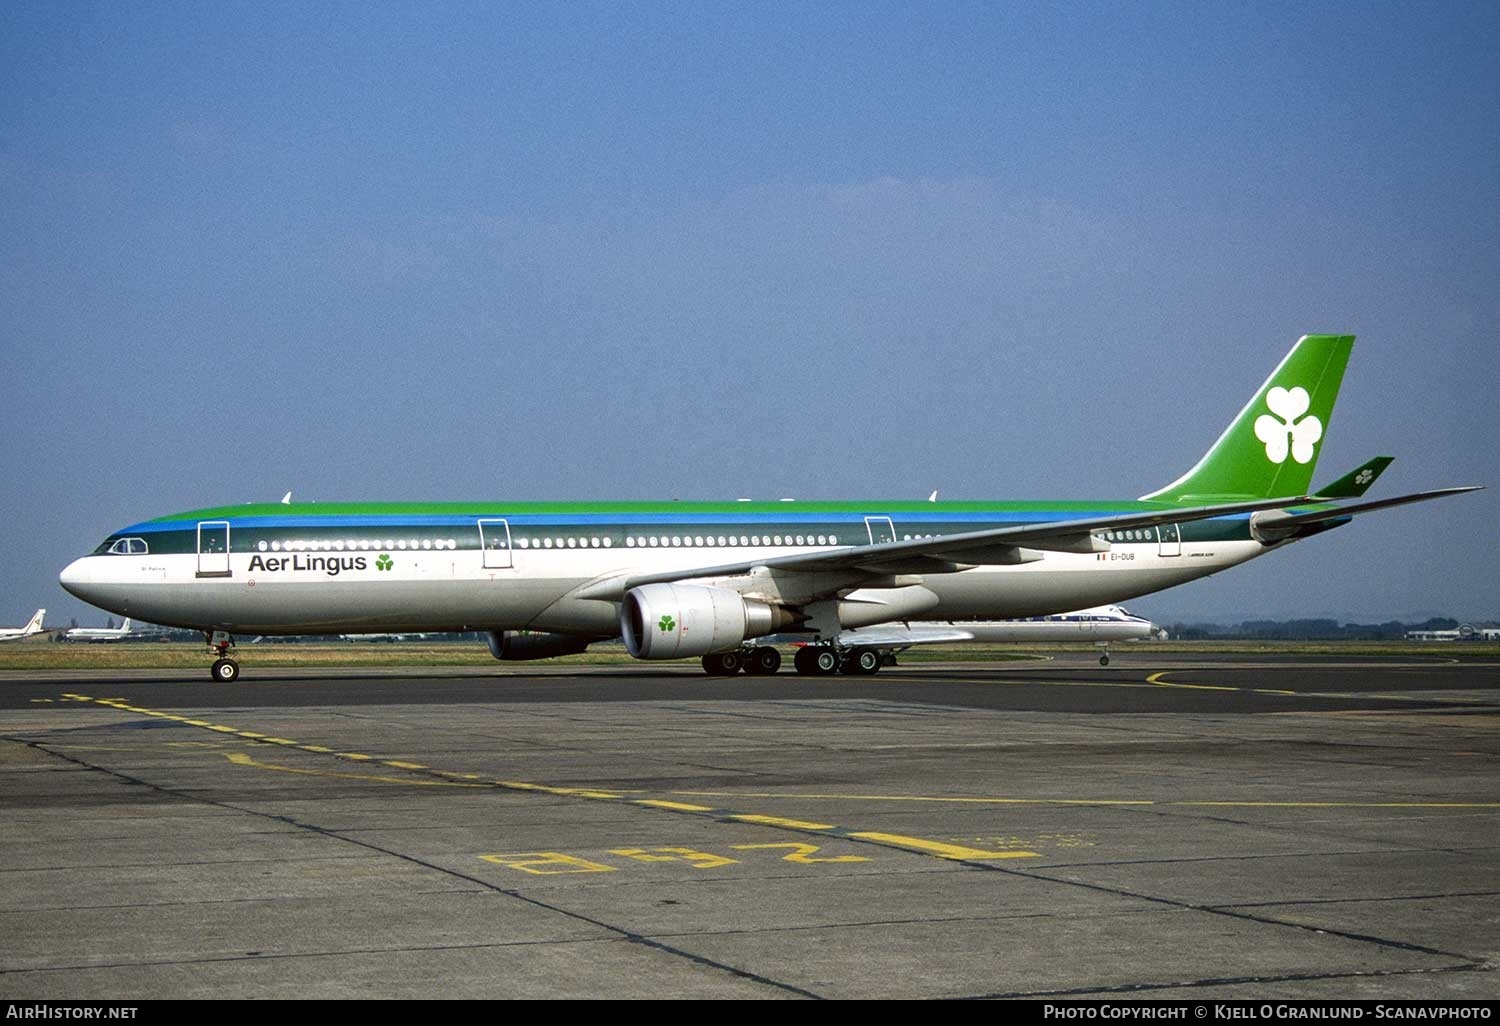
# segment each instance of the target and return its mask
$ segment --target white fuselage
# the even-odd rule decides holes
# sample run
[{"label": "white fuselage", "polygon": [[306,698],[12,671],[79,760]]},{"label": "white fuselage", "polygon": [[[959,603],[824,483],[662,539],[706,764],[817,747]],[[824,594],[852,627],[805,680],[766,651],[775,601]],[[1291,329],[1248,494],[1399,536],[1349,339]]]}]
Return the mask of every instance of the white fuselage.
[{"label": "white fuselage", "polygon": [[[629,572],[653,573],[713,564],[730,553],[698,546],[639,549],[592,547],[555,550],[513,550],[503,567],[486,566],[482,552],[452,548],[392,551],[389,569],[379,569],[372,549],[228,554],[225,575],[202,576],[197,554],[100,554],[78,558],[63,571],[62,582],[69,591],[102,608],[155,623],[206,630],[264,634],[524,629],[604,636],[618,634],[619,602],[571,596],[592,581]],[[1107,553],[1048,553],[1045,559],[1013,566],[981,566],[955,573],[902,575],[892,587],[925,587],[937,600],[919,614],[922,620],[1006,619],[1042,615],[1126,600],[1218,572],[1268,551],[1270,547],[1248,539],[1182,543],[1178,554],[1164,555],[1157,543],[1113,544]],[[734,549],[735,559],[765,559],[810,549],[765,546]],[[855,588],[848,598],[879,597],[883,588]],[[755,595],[754,587],[741,585],[742,594]]]}]

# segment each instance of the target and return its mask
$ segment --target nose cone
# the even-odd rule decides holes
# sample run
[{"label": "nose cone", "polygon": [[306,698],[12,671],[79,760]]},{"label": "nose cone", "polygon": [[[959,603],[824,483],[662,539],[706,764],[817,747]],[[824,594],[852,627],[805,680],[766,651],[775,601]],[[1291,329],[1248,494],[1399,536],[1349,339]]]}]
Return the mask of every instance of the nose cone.
[{"label": "nose cone", "polygon": [[92,577],[90,565],[91,557],[83,557],[73,561],[60,572],[59,579],[61,586],[71,594],[85,601],[91,601],[91,590]]}]

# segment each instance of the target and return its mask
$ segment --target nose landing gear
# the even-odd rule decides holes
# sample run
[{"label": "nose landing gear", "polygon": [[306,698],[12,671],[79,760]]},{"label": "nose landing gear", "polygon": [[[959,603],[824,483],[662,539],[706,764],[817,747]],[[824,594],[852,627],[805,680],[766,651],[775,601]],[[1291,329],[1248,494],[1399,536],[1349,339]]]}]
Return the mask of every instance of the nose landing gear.
[{"label": "nose landing gear", "polygon": [[211,679],[219,683],[232,683],[237,680],[240,674],[240,667],[236,660],[229,656],[234,647],[233,639],[227,632],[215,631],[206,635],[210,654],[216,657],[210,672]]}]

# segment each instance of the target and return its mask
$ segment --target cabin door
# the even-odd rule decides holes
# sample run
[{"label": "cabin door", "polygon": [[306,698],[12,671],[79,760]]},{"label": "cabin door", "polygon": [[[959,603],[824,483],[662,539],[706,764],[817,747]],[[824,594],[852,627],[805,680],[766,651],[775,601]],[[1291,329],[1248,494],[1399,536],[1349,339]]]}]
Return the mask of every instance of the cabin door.
[{"label": "cabin door", "polygon": [[878,544],[895,540],[895,532],[891,518],[887,517],[864,517],[871,544]]},{"label": "cabin door", "polygon": [[1159,525],[1157,529],[1159,538],[1159,555],[1165,557],[1175,557],[1181,555],[1180,534],[1178,524],[1173,523]]},{"label": "cabin door", "polygon": [[230,526],[227,521],[204,521],[197,524],[197,577],[228,577],[231,573],[229,557],[229,538]]},{"label": "cabin door", "polygon": [[507,569],[512,567],[511,538],[507,519],[478,519],[478,526],[483,556],[483,567],[487,569]]}]

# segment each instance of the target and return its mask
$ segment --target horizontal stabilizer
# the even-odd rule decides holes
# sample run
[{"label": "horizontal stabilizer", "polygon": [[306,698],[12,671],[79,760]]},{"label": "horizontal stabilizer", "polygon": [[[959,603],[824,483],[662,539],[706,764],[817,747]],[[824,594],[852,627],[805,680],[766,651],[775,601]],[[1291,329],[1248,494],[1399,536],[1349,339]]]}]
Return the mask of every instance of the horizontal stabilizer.
[{"label": "horizontal stabilizer", "polygon": [[1302,533],[1308,528],[1318,524],[1346,519],[1357,514],[1479,490],[1484,486],[1466,486],[1441,489],[1299,513],[1289,513],[1279,510],[1257,513],[1251,518],[1252,532],[1260,541],[1269,543],[1286,540]]}]

